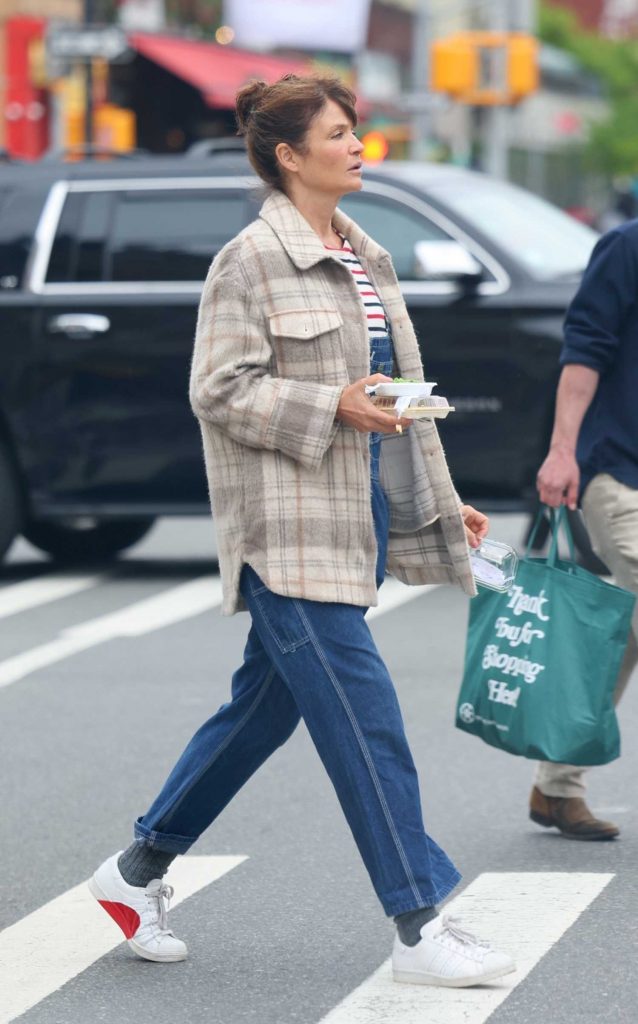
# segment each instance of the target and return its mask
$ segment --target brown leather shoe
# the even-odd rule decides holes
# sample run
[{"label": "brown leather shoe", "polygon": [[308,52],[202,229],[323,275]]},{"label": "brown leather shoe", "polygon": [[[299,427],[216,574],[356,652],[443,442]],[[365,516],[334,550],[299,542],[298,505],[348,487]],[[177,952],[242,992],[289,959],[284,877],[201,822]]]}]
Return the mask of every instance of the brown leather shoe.
[{"label": "brown leather shoe", "polygon": [[619,835],[620,829],[611,822],[597,819],[589,809],[583,799],[574,797],[560,798],[546,796],[535,786],[531,792],[529,817],[536,823],[545,827],[557,827],[566,838],[587,841],[602,841],[614,839]]}]

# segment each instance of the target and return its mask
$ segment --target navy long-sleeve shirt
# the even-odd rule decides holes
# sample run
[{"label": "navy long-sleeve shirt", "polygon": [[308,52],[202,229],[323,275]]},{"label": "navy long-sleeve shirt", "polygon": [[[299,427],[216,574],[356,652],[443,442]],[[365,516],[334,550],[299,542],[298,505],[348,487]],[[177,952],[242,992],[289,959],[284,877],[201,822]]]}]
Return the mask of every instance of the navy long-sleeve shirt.
[{"label": "navy long-sleeve shirt", "polygon": [[581,495],[592,478],[599,473],[607,473],[626,485],[638,488],[638,220],[633,220],[606,233],[596,244],[579,288],[567,312],[564,328],[564,343],[560,360],[562,365],[579,364],[599,371],[600,379],[595,395],[582,423],[577,446],[577,458],[581,471]]}]

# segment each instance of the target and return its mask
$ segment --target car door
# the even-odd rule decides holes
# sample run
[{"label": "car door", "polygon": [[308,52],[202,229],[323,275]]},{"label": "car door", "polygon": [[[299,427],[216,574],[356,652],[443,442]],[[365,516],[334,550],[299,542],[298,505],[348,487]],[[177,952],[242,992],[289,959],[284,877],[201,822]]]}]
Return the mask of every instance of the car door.
[{"label": "car door", "polygon": [[35,511],[44,514],[51,506],[70,513],[124,510],[130,514],[198,511],[208,506],[199,432],[188,402],[188,381],[198,302],[212,256],[250,220],[246,189],[236,184],[236,179],[192,178],[176,181],[147,180],[81,181],[55,186],[43,219],[50,234],[40,240],[33,285],[37,301],[36,339],[39,350],[31,388],[39,413],[33,427],[32,489]]},{"label": "car door", "polygon": [[[380,244],[390,252],[419,342],[427,379],[438,382],[437,393],[447,396],[456,411],[438,424],[455,483],[465,498],[487,496],[498,501],[517,494],[530,469],[519,458],[521,410],[529,399],[529,381],[521,373],[520,352],[512,342],[512,289],[508,274],[497,260],[438,210],[395,184],[369,180],[361,193],[347,195],[339,206]],[[415,248],[420,241],[459,241],[481,264],[484,279],[478,287],[464,292],[453,280],[426,280],[420,273]]]}]

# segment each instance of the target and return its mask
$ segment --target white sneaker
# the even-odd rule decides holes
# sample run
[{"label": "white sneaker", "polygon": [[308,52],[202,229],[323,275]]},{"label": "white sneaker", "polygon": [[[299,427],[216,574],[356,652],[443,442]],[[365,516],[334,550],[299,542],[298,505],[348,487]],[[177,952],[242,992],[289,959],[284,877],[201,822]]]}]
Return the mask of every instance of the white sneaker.
[{"label": "white sneaker", "polygon": [[121,851],[102,863],[88,883],[92,894],[123,931],[130,947],[136,954],[145,959],[160,962],[171,962],[185,960],[188,947],[167,928],[167,915],[169,901],[173,894],[173,888],[159,879],[152,880],[145,888],[132,886],[125,881],[118,867]]},{"label": "white sneaker", "polygon": [[412,947],[403,944],[396,934],[392,956],[393,977],[395,981],[439,986],[464,987],[481,984],[498,978],[515,970],[516,966],[513,960],[505,954],[492,949],[488,943],[478,939],[463,928],[458,918],[443,914],[421,928],[421,939],[418,944]]}]

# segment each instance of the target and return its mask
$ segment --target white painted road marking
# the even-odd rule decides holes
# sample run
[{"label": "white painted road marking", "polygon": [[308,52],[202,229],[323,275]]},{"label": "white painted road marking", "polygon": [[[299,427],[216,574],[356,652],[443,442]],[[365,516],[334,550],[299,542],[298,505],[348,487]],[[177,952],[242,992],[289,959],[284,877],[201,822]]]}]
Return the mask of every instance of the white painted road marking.
[{"label": "white painted road marking", "polygon": [[217,577],[202,577],[170,589],[117,610],[63,630],[58,638],[0,662],[0,688],[8,686],[33,672],[98,644],[117,637],[139,636],[199,614],[221,604],[221,580]]},{"label": "white painted road marking", "polygon": [[[6,687],[39,670],[103,642],[120,637],[135,637],[157,630],[194,616],[220,605],[223,596],[220,577],[202,577],[169,589],[118,610],[64,629],[57,638],[11,657],[0,663],[0,688]],[[379,604],[368,611],[367,618],[372,619],[436,589],[439,585],[410,587],[389,576],[379,593]],[[50,600],[74,592],[71,588],[63,592],[61,580],[57,580],[59,591],[56,596],[52,586]],[[75,586],[77,590],[84,589],[76,579]],[[31,596],[35,598],[37,591],[33,591]],[[42,581],[28,581],[35,584]],[[19,583],[16,587],[27,586]]]},{"label": "white painted road marking", "polygon": [[390,959],[323,1018],[320,1024],[463,1024],[483,1024],[510,993],[531,971],[613,878],[614,874],[582,873],[525,873],[483,873],[445,908],[446,912],[455,913],[463,917],[469,928],[515,958],[518,971],[488,986],[464,989],[449,989],[396,983],[392,980]]},{"label": "white painted road marking", "polygon": [[44,576],[5,586],[0,589],[0,618],[20,613],[37,606],[75,594],[95,586],[101,581],[102,577],[96,575],[88,576],[56,575]]},{"label": "white painted road marking", "polygon": [[438,589],[440,584],[417,586],[407,586],[394,577],[387,577],[379,591],[379,604],[369,609],[365,617],[369,621],[380,615],[390,611],[412,600]]},{"label": "white painted road marking", "polygon": [[[120,929],[99,906],[83,882],[0,933],[0,961],[5,979],[0,990],[0,1024],[7,1024],[60,988],[124,941]],[[165,879],[175,887],[174,906],[223,876],[248,858],[244,856],[186,856],[175,859]]]}]

